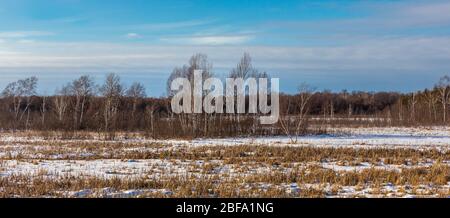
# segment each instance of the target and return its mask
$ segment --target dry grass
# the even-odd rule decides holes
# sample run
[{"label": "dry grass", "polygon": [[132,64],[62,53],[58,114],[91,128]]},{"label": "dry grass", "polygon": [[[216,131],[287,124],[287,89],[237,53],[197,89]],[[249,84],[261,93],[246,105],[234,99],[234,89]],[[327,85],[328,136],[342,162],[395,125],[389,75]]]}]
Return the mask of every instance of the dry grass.
[{"label": "dry grass", "polygon": [[[449,166],[434,165],[430,168],[420,168],[408,170],[402,170],[402,172],[370,169],[359,172],[348,172],[338,173],[331,170],[314,167],[303,170],[296,170],[290,173],[275,172],[267,174],[245,175],[232,178],[206,174],[199,177],[189,176],[181,176],[153,179],[144,178],[132,179],[110,178],[111,179],[92,177],[88,178],[72,177],[63,177],[56,179],[50,179],[43,175],[32,177],[25,175],[13,175],[6,177],[0,177],[1,197],[74,197],[68,193],[83,190],[130,190],[171,190],[167,193],[146,191],[138,197],[323,197],[337,195],[346,186],[372,187],[372,194],[381,194],[382,188],[386,183],[403,188],[395,194],[404,195],[404,194],[449,196],[450,192],[449,188],[439,188],[448,182],[450,170]],[[87,197],[107,197],[113,192],[105,193],[92,191]],[[286,186],[293,183],[299,184],[300,188],[298,192],[289,192]],[[315,187],[302,186],[301,184],[316,184]],[[431,187],[424,191],[419,188],[426,185]],[[332,188],[327,191],[324,187],[332,183]],[[271,184],[263,188],[263,184]],[[407,192],[404,187],[409,187]]]},{"label": "dry grass", "polygon": [[[443,197],[450,196],[450,150],[428,149],[423,150],[403,148],[390,149],[386,148],[339,148],[256,146],[252,145],[230,146],[213,146],[193,147],[159,143],[84,140],[47,140],[43,141],[21,140],[21,141],[0,141],[0,197],[336,197],[398,197],[409,195],[420,197]],[[114,160],[122,160],[126,164],[128,159],[140,162],[150,161],[144,169],[138,171],[132,163],[111,170],[107,176],[78,173],[71,167],[81,164],[88,166],[97,160],[103,161]],[[57,161],[62,162],[69,167],[66,172],[46,168]],[[36,171],[17,173],[16,169],[26,164],[35,167]],[[159,165],[152,160],[162,160],[165,164]],[[324,164],[330,164],[337,169],[329,169]]]}]

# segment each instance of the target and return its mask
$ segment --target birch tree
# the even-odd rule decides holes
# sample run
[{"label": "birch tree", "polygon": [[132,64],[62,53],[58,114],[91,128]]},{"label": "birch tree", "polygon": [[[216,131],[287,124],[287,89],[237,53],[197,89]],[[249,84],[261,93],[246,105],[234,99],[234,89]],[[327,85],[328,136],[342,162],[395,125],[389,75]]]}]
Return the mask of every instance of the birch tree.
[{"label": "birch tree", "polygon": [[69,101],[68,97],[70,94],[70,84],[69,84],[65,86],[64,86],[60,89],[55,91],[55,95],[53,99],[53,110],[56,115],[59,122],[63,122],[65,117],[68,105],[68,101]]},{"label": "birch tree", "polygon": [[120,102],[120,100],[123,94],[123,86],[120,81],[120,77],[113,73],[107,75],[105,82],[101,88],[100,87],[100,92],[104,98],[104,109],[103,114],[105,131],[110,131],[111,125],[112,124],[114,125]]},{"label": "birch tree", "polygon": [[[258,79],[261,78],[267,78],[269,77],[267,73],[263,72],[264,73],[261,73],[254,67],[252,63],[252,59],[249,53],[244,53],[240,60],[236,66],[236,67],[231,70],[228,76],[229,78],[236,79],[241,79],[245,81],[250,78],[255,78],[258,84]],[[236,119],[237,127],[237,131],[241,131],[241,124],[240,126],[241,121],[241,117],[239,113],[238,113],[234,116]],[[237,107],[237,87],[236,86],[234,92],[235,104],[234,102],[235,107]],[[256,131],[256,125],[257,121],[253,116],[253,132]],[[270,84],[267,85],[270,87]],[[237,111],[237,108],[234,109]]]},{"label": "birch tree", "polygon": [[438,98],[436,94],[433,90],[425,90],[424,94],[425,102],[427,103],[428,107],[429,115],[430,119],[433,119],[433,121],[436,121],[437,119],[436,105],[439,99]]},{"label": "birch tree", "polygon": [[[202,83],[209,78],[213,77],[212,67],[212,63],[208,59],[207,55],[200,53],[193,55],[190,59],[187,65],[180,67],[176,67],[172,72],[167,81],[167,93],[170,99],[175,93],[171,89],[171,82],[177,78],[186,78],[190,82],[191,86],[191,93],[194,93],[194,70],[202,70]],[[178,117],[180,121],[181,127],[183,131],[191,128],[192,133],[195,134],[198,129],[198,116],[195,114],[186,115],[181,113]],[[193,102],[190,101],[193,112]],[[205,121],[203,125],[208,125]],[[204,90],[203,97],[206,93]],[[192,97],[192,101],[195,99]],[[188,126],[190,122],[191,126]],[[203,118],[206,119],[206,116]]]},{"label": "birch tree", "polygon": [[449,76],[445,76],[441,78],[436,86],[436,87],[439,93],[439,102],[440,102],[442,106],[443,122],[444,124],[447,120],[446,116],[447,112],[447,105],[449,100],[450,94],[449,85],[450,87],[450,78]]},{"label": "birch tree", "polygon": [[73,81],[70,87],[70,91],[73,96],[75,97],[74,120],[74,127],[75,129],[79,129],[83,124],[84,114],[90,97],[95,94],[95,86],[94,82],[92,78],[88,76],[82,76],[78,79]]},{"label": "birch tree", "polygon": [[[25,127],[27,130],[29,126],[30,110],[30,106],[32,103],[33,98],[36,94],[37,84],[38,79],[35,77],[28,78],[16,81],[9,84],[7,86],[2,93],[3,97],[11,99],[13,107],[14,119],[14,130],[23,119],[25,114],[27,118],[25,123]],[[25,105],[25,107],[22,107],[23,102]]]},{"label": "birch tree", "polygon": [[312,87],[306,83],[302,83],[298,88],[298,92],[296,100],[293,105],[294,105],[296,114],[291,117],[287,113],[287,117],[280,119],[280,123],[281,127],[284,132],[290,139],[292,143],[297,143],[298,137],[301,133],[302,127],[306,124],[307,118],[309,111],[309,104],[310,100],[314,93],[315,88]]}]

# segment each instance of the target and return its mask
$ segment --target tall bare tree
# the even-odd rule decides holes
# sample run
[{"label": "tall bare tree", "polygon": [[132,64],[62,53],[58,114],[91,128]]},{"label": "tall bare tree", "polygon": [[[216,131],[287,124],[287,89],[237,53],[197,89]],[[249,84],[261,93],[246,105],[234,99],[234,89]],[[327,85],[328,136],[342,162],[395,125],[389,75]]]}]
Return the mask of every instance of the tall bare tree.
[{"label": "tall bare tree", "polygon": [[67,85],[62,87],[62,88],[55,91],[55,95],[53,99],[53,109],[56,115],[59,122],[63,122],[65,117],[69,102],[68,96],[70,95],[70,84]]},{"label": "tall bare tree", "polygon": [[75,129],[79,129],[83,124],[84,115],[86,108],[86,106],[88,102],[90,97],[95,94],[95,85],[93,79],[89,76],[81,76],[80,78],[73,81],[70,87],[71,96],[72,94],[75,98],[74,119],[74,125]]},{"label": "tall bare tree", "polygon": [[104,127],[107,132],[111,130],[111,124],[115,125],[116,117],[119,108],[120,100],[123,95],[124,90],[120,80],[119,76],[113,73],[107,75],[105,82],[101,88],[100,87],[100,92],[104,98],[104,110],[103,114],[104,118]]},{"label": "tall bare tree", "polygon": [[41,123],[42,127],[45,127],[45,122],[47,110],[47,95],[43,95],[45,96],[42,96],[41,109],[40,107],[41,117]]},{"label": "tall bare tree", "polygon": [[434,120],[431,121],[435,122],[437,119],[436,105],[439,99],[438,98],[436,94],[433,90],[425,90],[424,93],[424,99],[428,106],[429,118]]},{"label": "tall bare tree", "polygon": [[298,88],[298,94],[296,95],[296,99],[293,104],[295,109],[295,113],[297,113],[290,117],[288,113],[286,117],[282,117],[279,121],[282,129],[284,132],[290,139],[292,143],[296,143],[303,127],[306,128],[307,118],[308,113],[310,108],[309,106],[310,100],[314,93],[315,88],[312,87],[306,83],[302,83]]},{"label": "tall bare tree", "polygon": [[252,59],[249,53],[244,53],[243,57],[241,59],[234,69],[232,69],[229,75],[230,78],[241,78],[245,80],[246,79],[250,77],[257,77],[257,75],[258,71],[252,66]]},{"label": "tall bare tree", "polygon": [[418,96],[417,98],[418,93],[417,92],[413,92],[411,95],[410,100],[410,118],[411,122],[413,122],[414,124],[416,117],[416,106],[418,102]]},{"label": "tall bare tree", "polygon": [[[193,55],[190,59],[188,65],[184,65],[183,67],[178,67],[173,70],[167,81],[167,93],[170,98],[175,94],[171,89],[171,84],[174,79],[179,78],[186,78],[191,84],[191,89],[193,94],[194,84],[194,70],[202,70],[202,83],[207,79],[213,77],[212,67],[212,63],[208,59],[207,55],[199,53]],[[198,129],[199,117],[197,114],[193,114],[187,115],[182,114],[177,117],[180,119],[180,123],[183,131],[189,129],[194,133],[196,133]],[[193,110],[193,104],[191,101],[192,108]],[[205,120],[204,125],[206,125],[206,120]],[[207,119],[205,115],[204,119]],[[191,126],[188,126],[190,122]],[[192,102],[194,99],[192,97]],[[203,95],[206,93],[202,93]]]},{"label": "tall bare tree", "polygon": [[436,87],[439,93],[439,102],[440,102],[442,106],[443,122],[445,123],[447,120],[446,113],[447,115],[447,105],[449,100],[450,94],[449,85],[450,87],[450,77],[446,75],[446,76],[440,78],[439,82],[437,83]]},{"label": "tall bare tree", "polygon": [[18,82],[11,82],[13,83],[9,83],[2,93],[2,95],[4,98],[8,98],[12,103],[14,116],[14,129],[17,124],[18,119],[20,111],[20,107],[23,99],[22,100],[23,95],[23,91],[19,86]]},{"label": "tall bare tree", "polygon": [[[261,78],[267,78],[269,77],[267,73],[263,72],[261,73],[254,67],[252,63],[252,59],[249,53],[245,52],[236,66],[236,67],[231,70],[228,76],[229,78],[246,80],[250,78],[255,78],[258,84],[258,79]],[[239,113],[232,117],[235,117],[237,125],[236,126],[238,132],[241,129],[240,122],[241,117]],[[234,91],[235,97],[235,104],[234,102],[235,107],[237,107],[237,90],[236,92],[237,87],[236,86]],[[252,129],[255,131],[257,121],[253,116],[253,122],[254,124]],[[237,111],[237,108],[234,109]]]},{"label": "tall bare tree", "polygon": [[132,109],[131,116],[134,121],[135,115],[135,114],[139,100],[145,97],[146,97],[146,92],[145,88],[142,84],[138,82],[134,82],[131,86],[126,92],[126,96],[132,99],[133,104],[132,105]]},{"label": "tall bare tree", "polygon": [[[33,96],[37,95],[36,94],[37,84],[38,79],[36,77],[32,77],[24,79],[8,84],[2,93],[4,97],[11,99],[13,105],[14,117],[14,130],[21,121],[22,121],[25,114],[27,114],[27,120],[26,118],[25,128],[28,129],[29,123],[30,112],[29,108],[32,103]],[[24,109],[21,109],[22,103],[26,103]]]}]

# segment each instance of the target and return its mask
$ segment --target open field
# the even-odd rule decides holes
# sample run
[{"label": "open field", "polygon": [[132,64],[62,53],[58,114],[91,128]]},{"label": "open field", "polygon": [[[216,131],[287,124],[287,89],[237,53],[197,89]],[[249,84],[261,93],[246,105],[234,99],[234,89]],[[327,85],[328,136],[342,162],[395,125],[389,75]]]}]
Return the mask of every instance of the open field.
[{"label": "open field", "polygon": [[104,141],[102,136],[94,133],[84,133],[83,137],[64,139],[56,133],[52,135],[35,132],[1,133],[0,140],[0,197],[265,197],[450,197],[450,127],[419,127],[417,128],[386,128],[354,129],[350,128],[330,129],[327,135],[308,136],[300,137],[297,143],[293,143],[286,137],[222,139],[170,140],[151,140],[136,134],[123,135],[114,141]]}]

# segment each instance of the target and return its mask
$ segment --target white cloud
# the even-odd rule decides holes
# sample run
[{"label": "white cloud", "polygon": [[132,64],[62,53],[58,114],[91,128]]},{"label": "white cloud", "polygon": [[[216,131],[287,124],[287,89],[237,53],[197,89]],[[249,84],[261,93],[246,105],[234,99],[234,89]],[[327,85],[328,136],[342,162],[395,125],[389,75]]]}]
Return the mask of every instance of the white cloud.
[{"label": "white cloud", "polygon": [[137,33],[136,33],[129,33],[125,35],[128,39],[138,39],[143,37],[139,34]]}]

